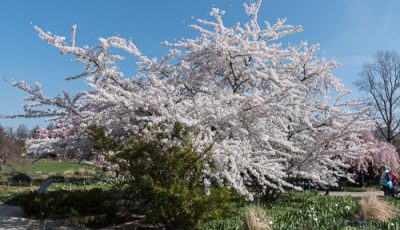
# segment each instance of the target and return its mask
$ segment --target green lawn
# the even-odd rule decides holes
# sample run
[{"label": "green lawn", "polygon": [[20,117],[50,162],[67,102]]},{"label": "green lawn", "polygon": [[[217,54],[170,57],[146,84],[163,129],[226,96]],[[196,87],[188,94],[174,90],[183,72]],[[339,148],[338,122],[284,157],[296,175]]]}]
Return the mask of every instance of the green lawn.
[{"label": "green lawn", "polygon": [[[5,166],[0,173],[0,197],[0,203],[19,193],[38,189],[39,185],[38,183],[33,183],[30,185],[19,186],[16,184],[11,184],[7,181],[11,178],[11,174],[20,173],[24,173],[30,175],[32,178],[41,179],[45,178],[51,175],[64,175],[64,172],[69,171],[73,173],[71,174],[65,175],[66,180],[62,183],[54,183],[49,187],[48,191],[62,189],[68,190],[87,189],[98,188],[109,189],[116,183],[111,179],[104,178],[100,181],[98,177],[101,173],[101,169],[93,165],[86,163],[69,162],[47,159],[43,159],[32,163],[27,160],[17,162],[11,165],[13,167]],[[95,175],[92,174],[88,175],[82,175],[81,170],[95,172]],[[71,176],[76,180],[69,180]]]},{"label": "green lawn", "polygon": [[[95,166],[83,163],[80,164],[76,162],[68,162],[46,159],[42,159],[44,160],[39,160],[33,163],[26,161],[21,161],[13,164],[12,167],[18,172],[26,173],[30,175],[43,174],[47,174],[51,173],[56,174],[61,174],[68,170],[73,170],[75,171],[80,169],[95,170],[99,170]],[[13,172],[11,167],[5,166],[2,171],[3,174],[8,174]]]}]

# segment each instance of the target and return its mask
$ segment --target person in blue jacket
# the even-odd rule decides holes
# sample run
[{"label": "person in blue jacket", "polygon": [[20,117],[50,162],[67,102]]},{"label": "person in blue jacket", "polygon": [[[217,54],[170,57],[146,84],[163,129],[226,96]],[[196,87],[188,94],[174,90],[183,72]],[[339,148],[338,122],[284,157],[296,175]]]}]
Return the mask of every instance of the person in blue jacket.
[{"label": "person in blue jacket", "polygon": [[393,195],[394,193],[394,186],[392,180],[392,175],[389,169],[387,168],[385,168],[381,176],[380,183],[383,187],[384,195]]}]

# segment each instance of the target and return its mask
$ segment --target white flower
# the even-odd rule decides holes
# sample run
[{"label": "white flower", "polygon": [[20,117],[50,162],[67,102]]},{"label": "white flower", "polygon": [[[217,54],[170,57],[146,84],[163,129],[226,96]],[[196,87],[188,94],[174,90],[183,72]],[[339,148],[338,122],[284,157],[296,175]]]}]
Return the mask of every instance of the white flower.
[{"label": "white flower", "polygon": [[344,207],[346,211],[349,211],[350,209],[350,207],[346,205],[345,207]]},{"label": "white flower", "polygon": [[273,221],[269,221],[268,224],[271,225],[273,224]]},{"label": "white flower", "polygon": [[[93,123],[103,129],[105,134],[114,140],[121,141],[135,134],[152,139],[152,126],[168,133],[176,121],[196,129],[189,139],[194,146],[206,146],[213,143],[211,158],[216,169],[212,176],[218,181],[225,181],[249,200],[254,199],[243,181],[253,178],[255,183],[265,188],[283,186],[291,189],[295,185],[286,180],[291,175],[297,175],[298,179],[312,179],[313,183],[324,182],[332,173],[331,167],[336,170],[334,174],[340,177],[347,175],[342,159],[334,158],[338,154],[345,158],[368,153],[365,147],[348,149],[342,146],[360,146],[354,134],[370,129],[366,114],[368,110],[357,100],[345,100],[349,92],[332,73],[339,63],[319,58],[318,45],[309,45],[305,42],[295,45],[276,45],[277,39],[300,31],[302,27],[285,25],[285,20],[279,20],[275,25],[261,26],[256,19],[262,0],[245,5],[245,11],[252,16],[248,22],[229,27],[221,20],[223,12],[217,9],[212,10],[213,21],[199,20],[192,28],[200,33],[198,37],[191,39],[183,39],[175,43],[163,42],[170,50],[159,62],[155,57],[147,57],[139,51],[133,42],[116,36],[99,39],[99,45],[77,47],[75,41],[76,26],[73,26],[69,45],[61,36],[52,35],[35,26],[39,37],[62,53],[76,56],[76,60],[86,67],[81,74],[68,79],[85,77],[88,89],[73,96],[65,92],[63,96],[51,97],[44,95],[39,83],[32,85],[23,82],[11,81],[14,86],[29,94],[24,105],[25,117],[44,117],[57,120],[72,130],[60,138],[49,138],[49,132],[45,129],[39,138],[27,140],[27,155],[45,154],[52,152],[68,154],[76,149],[92,151],[86,132],[87,124]],[[113,49],[120,49],[139,61],[137,74],[131,78],[125,78],[117,63],[124,58],[113,53]],[[168,148],[180,145],[179,141],[166,138],[161,141]],[[310,158],[308,153],[324,151],[318,159]],[[302,162],[295,164],[287,171],[288,162]],[[335,184],[334,178],[329,178],[329,184]],[[320,145],[326,142],[330,145]]]},{"label": "white flower", "polygon": [[312,219],[316,222],[318,222],[318,218],[316,217],[315,217]]}]

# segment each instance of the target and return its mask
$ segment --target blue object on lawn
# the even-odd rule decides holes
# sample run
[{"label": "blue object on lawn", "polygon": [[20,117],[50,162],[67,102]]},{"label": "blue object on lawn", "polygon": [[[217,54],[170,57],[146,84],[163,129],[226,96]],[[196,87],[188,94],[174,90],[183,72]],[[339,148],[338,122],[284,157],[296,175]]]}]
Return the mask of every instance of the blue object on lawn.
[{"label": "blue object on lawn", "polygon": [[44,194],[45,190],[53,183],[50,179],[49,181],[47,181],[41,184],[40,188],[37,190],[37,193],[40,195]]}]

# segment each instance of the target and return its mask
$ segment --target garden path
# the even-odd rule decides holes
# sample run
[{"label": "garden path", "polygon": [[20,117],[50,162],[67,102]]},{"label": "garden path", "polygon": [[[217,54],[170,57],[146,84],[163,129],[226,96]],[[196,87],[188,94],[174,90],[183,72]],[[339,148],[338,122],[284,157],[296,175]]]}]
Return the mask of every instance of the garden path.
[{"label": "garden path", "polygon": [[75,228],[68,227],[59,221],[41,221],[31,219],[24,217],[23,213],[20,207],[0,204],[0,230],[34,230],[41,229],[73,229]]},{"label": "garden path", "polygon": [[[373,191],[359,192],[355,192],[337,191],[331,191],[330,190],[329,195],[334,196],[348,196],[362,198],[362,197],[375,196],[384,196],[384,195],[383,191]],[[323,195],[326,193],[324,192],[320,192],[321,195]]]}]

